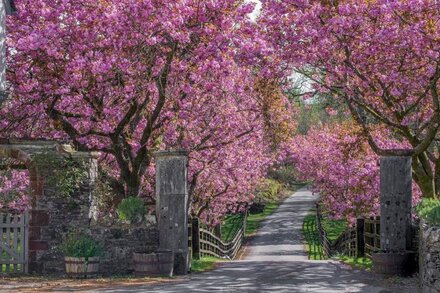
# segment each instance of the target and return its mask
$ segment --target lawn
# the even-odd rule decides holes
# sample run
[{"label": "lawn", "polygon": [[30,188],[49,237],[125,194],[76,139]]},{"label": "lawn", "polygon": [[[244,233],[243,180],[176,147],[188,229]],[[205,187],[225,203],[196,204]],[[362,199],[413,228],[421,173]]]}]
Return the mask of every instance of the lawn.
[{"label": "lawn", "polygon": [[305,217],[303,224],[302,232],[303,236],[306,241],[306,251],[307,249],[309,259],[314,260],[320,260],[324,259],[322,248],[319,239],[319,235],[316,224],[316,218],[315,214],[310,214]]},{"label": "lawn", "polygon": [[194,272],[202,272],[204,271],[213,269],[215,267],[216,263],[221,262],[226,260],[218,258],[212,257],[204,257],[199,259],[194,259],[192,260],[192,264],[191,271]]},{"label": "lawn", "polygon": [[[262,213],[250,214],[247,216],[246,236],[251,236],[255,234],[267,216],[273,214],[280,204],[282,202],[275,202],[271,203],[267,203]],[[242,215],[237,214],[235,215],[229,215],[224,219],[221,230],[222,232],[222,240],[226,242],[231,241],[235,235],[238,230],[240,229],[242,220]]]},{"label": "lawn", "polygon": [[372,260],[368,258],[364,257],[359,258],[346,256],[344,255],[340,255],[336,257],[339,260],[349,265],[360,269],[367,270],[371,270],[373,265]]},{"label": "lawn", "polygon": [[[303,223],[303,227],[302,231],[304,238],[306,241],[306,247],[308,254],[309,259],[314,260],[321,260],[325,259],[319,239],[319,235],[316,224],[316,218],[315,211],[313,211],[312,214],[306,216]],[[324,229],[327,233],[327,235],[330,241],[334,241],[344,232],[347,227],[347,222],[342,220],[334,220],[324,217],[322,220],[322,224]],[[337,255],[335,258],[345,263],[354,267],[366,270],[370,270],[372,267],[372,261],[368,258],[363,257],[359,258],[342,255]]]},{"label": "lawn", "polygon": [[333,220],[326,217],[323,217],[322,222],[321,222],[323,227],[327,234],[327,236],[330,241],[334,241],[338,239],[341,234],[347,229],[347,222],[344,220]]},{"label": "lawn", "polygon": [[222,234],[222,240],[226,242],[232,241],[235,235],[240,228],[243,220],[243,215],[241,214],[236,214],[234,215],[230,215],[226,216],[221,228]]},{"label": "lawn", "polygon": [[[262,223],[269,215],[273,214],[286,197],[288,195],[292,194],[296,190],[305,185],[303,184],[297,184],[289,189],[285,189],[279,193],[277,197],[271,201],[266,203],[263,212],[248,215],[247,219],[246,232],[246,236],[250,236],[254,235],[260,227]],[[222,225],[222,239],[225,241],[230,241],[234,236],[236,232],[241,226],[242,216],[237,214],[238,215],[230,215],[225,218]]]}]

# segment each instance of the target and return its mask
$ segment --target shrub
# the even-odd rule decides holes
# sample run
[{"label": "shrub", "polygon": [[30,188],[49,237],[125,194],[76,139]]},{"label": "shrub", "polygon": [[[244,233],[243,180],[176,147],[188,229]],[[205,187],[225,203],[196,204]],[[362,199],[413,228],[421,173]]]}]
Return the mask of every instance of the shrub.
[{"label": "shrub", "polygon": [[271,179],[265,179],[261,186],[258,188],[257,197],[255,201],[256,202],[271,202],[277,199],[279,194],[281,191],[283,187],[283,185],[279,182],[275,180]]},{"label": "shrub", "polygon": [[123,199],[119,205],[118,206],[117,210],[119,217],[120,220],[124,221],[128,221],[131,223],[136,223],[140,222],[144,219],[146,212],[145,204],[144,203],[142,199],[135,197],[130,197]]},{"label": "shrub", "polygon": [[293,166],[289,165],[284,165],[286,166],[280,166],[276,168],[269,170],[269,177],[280,182],[284,184],[294,184],[298,182],[298,176],[296,171]]},{"label": "shrub", "polygon": [[440,225],[440,201],[435,199],[423,199],[420,204],[417,205],[416,210],[419,216],[427,221],[429,224],[434,225]]},{"label": "shrub", "polygon": [[82,233],[75,231],[68,234],[64,240],[62,244],[61,248],[66,257],[85,257],[87,261],[87,259],[91,257],[97,257],[102,256],[103,252],[103,247],[91,237]]}]

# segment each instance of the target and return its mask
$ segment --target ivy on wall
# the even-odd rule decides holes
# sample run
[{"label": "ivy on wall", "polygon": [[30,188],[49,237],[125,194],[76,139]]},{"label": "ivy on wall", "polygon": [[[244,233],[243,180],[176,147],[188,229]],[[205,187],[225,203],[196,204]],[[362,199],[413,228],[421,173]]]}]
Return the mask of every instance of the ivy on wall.
[{"label": "ivy on wall", "polygon": [[33,158],[33,162],[42,169],[51,170],[51,174],[45,178],[46,182],[52,186],[56,187],[58,193],[60,197],[71,197],[74,191],[80,188],[82,183],[87,180],[89,175],[85,163],[76,160],[71,157],[63,157],[48,153],[42,153],[34,156]]}]

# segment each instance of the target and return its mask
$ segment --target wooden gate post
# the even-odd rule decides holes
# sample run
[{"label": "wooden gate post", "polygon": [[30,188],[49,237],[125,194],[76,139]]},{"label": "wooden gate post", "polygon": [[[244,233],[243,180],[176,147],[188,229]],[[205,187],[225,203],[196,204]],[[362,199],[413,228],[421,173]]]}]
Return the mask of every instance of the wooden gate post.
[{"label": "wooden gate post", "polygon": [[200,226],[199,219],[195,217],[195,218],[192,219],[192,250],[194,259],[200,259],[201,255],[200,254]]},{"label": "wooden gate post", "polygon": [[184,151],[162,151],[155,153],[156,165],[156,196],[157,200],[156,209],[159,231],[159,245],[161,250],[170,250],[174,252],[174,274],[181,275],[187,274],[189,270],[188,243],[188,205],[187,170],[187,153]]},{"label": "wooden gate post", "polygon": [[221,239],[222,235],[221,226],[221,224],[217,224],[214,228],[214,235]]},{"label": "wooden gate post", "polygon": [[356,257],[364,257],[365,255],[365,233],[364,235],[365,229],[365,220],[363,219],[357,219],[356,226]]}]

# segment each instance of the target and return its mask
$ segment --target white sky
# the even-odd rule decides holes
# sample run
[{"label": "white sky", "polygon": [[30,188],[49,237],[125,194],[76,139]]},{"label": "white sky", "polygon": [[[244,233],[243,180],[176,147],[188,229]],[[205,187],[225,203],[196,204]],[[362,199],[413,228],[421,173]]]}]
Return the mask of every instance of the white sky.
[{"label": "white sky", "polygon": [[251,17],[253,20],[257,20],[256,19],[259,14],[261,10],[261,2],[258,0],[248,0],[249,2],[253,2],[257,4],[255,9],[253,13],[252,12]]}]

